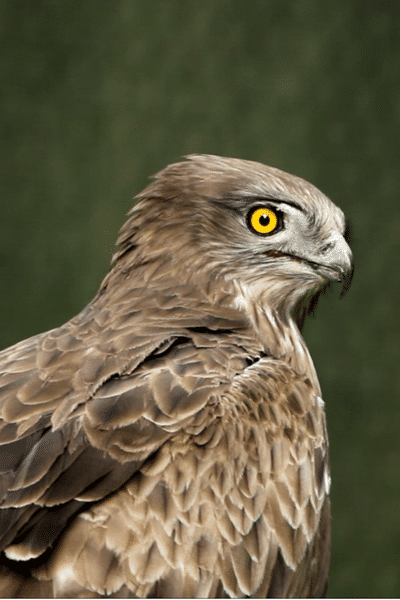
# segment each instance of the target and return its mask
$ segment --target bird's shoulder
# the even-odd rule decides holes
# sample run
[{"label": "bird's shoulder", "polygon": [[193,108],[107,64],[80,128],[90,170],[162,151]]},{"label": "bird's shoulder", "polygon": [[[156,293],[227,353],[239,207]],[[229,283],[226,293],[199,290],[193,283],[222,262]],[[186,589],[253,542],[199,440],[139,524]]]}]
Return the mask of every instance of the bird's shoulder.
[{"label": "bird's shoulder", "polygon": [[[86,527],[89,542],[107,522],[113,523],[116,508],[123,521],[130,522],[130,512],[142,508],[144,516],[158,513],[153,526],[143,521],[143,531],[148,531],[149,548],[142,545],[142,555],[151,554],[155,535],[161,546],[173,524],[186,521],[197,544],[204,544],[199,522],[198,507],[215,513],[215,499],[222,519],[206,518],[210,538],[217,536],[210,548],[236,540],[237,552],[247,552],[260,534],[268,532],[269,542],[262,550],[251,550],[257,557],[258,575],[243,582],[239,571],[233,586],[228,564],[217,567],[226,588],[237,594],[255,589],[260,575],[274,552],[280,551],[288,568],[295,568],[317,528],[319,513],[327,492],[327,447],[323,409],[307,376],[298,373],[284,361],[263,354],[260,344],[229,310],[214,314],[174,310],[168,322],[168,309],[154,304],[145,320],[135,309],[113,320],[107,327],[105,314],[87,312],[61,327],[16,345],[0,355],[0,400],[2,455],[2,546],[11,560],[37,559],[54,543],[75,514],[83,513],[65,539]],[[163,309],[162,327],[149,317]],[[106,534],[108,548],[117,529],[111,525]],[[146,570],[132,574],[138,581],[149,576]],[[160,559],[161,571],[171,560],[169,554]],[[93,548],[88,544],[85,551],[89,565]],[[277,529],[285,535],[279,540],[271,538]],[[98,516],[91,518],[90,505]],[[163,531],[153,529],[161,522]],[[300,543],[293,543],[295,531]]]},{"label": "bird's shoulder", "polygon": [[[46,522],[43,512],[62,526],[72,513],[81,510],[80,502],[93,502],[116,490],[137,470],[139,465],[167,439],[207,401],[211,388],[221,384],[221,369],[226,371],[224,382],[228,383],[229,366],[228,349],[218,349],[215,332],[206,327],[233,326],[227,317],[212,316],[192,331],[184,328],[186,324],[180,311],[173,311],[167,326],[152,326],[150,315],[162,310],[166,318],[169,309],[165,300],[158,298],[158,302],[150,305],[147,319],[134,306],[110,318],[106,311],[90,306],[63,326],[25,340],[0,353],[0,439],[1,449],[0,482],[2,533],[1,545],[4,549],[23,528],[27,528],[33,514],[37,524]],[[38,556],[55,537],[41,534],[41,540],[16,550],[15,557]],[[30,537],[37,535],[34,527]]]},{"label": "bird's shoulder", "polygon": [[[197,582],[199,563],[207,571],[215,570],[215,581],[220,580],[225,590],[234,596],[253,593],[261,587],[282,594],[282,590],[302,590],[303,583],[297,570],[303,559],[312,566],[316,553],[328,552],[329,509],[326,498],[329,485],[327,445],[323,407],[309,381],[282,361],[264,356],[230,376],[214,369],[211,345],[205,352],[208,362],[192,341],[180,339],[137,370],[134,375],[106,383],[88,403],[87,418],[102,431],[114,417],[125,433],[108,431],[107,445],[135,455],[150,447],[152,451],[118,493],[105,497],[76,519],[41,576],[60,580],[59,564],[68,565],[76,583],[85,581],[98,592],[111,594],[127,577],[134,590],[149,594],[155,581],[162,577],[165,595],[175,588],[187,593],[186,583],[176,580],[176,569],[181,563]],[[106,553],[114,568],[101,574],[91,567],[99,551]],[[166,435],[155,452],[148,427],[154,427]],[[321,523],[321,513],[324,517],[321,533],[314,537]],[[132,413],[140,400],[140,416]],[[324,581],[318,580],[314,589],[321,589]],[[284,581],[274,575],[280,571]]]}]

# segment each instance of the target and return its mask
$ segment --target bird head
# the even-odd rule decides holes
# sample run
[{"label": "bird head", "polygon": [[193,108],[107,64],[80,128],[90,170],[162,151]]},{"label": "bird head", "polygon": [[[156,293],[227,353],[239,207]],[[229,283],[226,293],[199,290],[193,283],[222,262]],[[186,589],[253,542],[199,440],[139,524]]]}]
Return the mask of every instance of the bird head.
[{"label": "bird head", "polygon": [[345,239],[345,220],[342,211],[314,186],[302,179],[274,168],[252,161],[208,155],[194,154],[188,156],[186,161],[170,165],[154,176],[154,181],[137,196],[138,200],[120,234],[115,262],[124,261],[133,266],[156,260],[162,260],[170,265],[170,272],[199,286],[218,279],[231,282],[235,289],[237,303],[245,303],[250,299],[285,312],[292,310],[304,298],[312,298],[331,281],[336,280],[348,287],[352,271],[352,253]]}]

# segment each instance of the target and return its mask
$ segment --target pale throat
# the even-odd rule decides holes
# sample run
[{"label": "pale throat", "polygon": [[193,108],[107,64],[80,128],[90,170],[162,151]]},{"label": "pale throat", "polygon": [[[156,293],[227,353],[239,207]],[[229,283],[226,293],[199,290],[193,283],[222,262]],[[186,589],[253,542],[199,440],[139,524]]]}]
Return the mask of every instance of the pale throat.
[{"label": "pale throat", "polygon": [[271,307],[267,293],[259,294],[253,294],[254,290],[235,281],[236,294],[232,306],[247,314],[257,338],[264,348],[266,353],[289,364],[299,375],[303,375],[309,378],[317,394],[321,393],[317,375],[313,361],[303,338],[290,313],[292,302],[288,303],[285,312],[285,319],[281,317],[277,307]]}]

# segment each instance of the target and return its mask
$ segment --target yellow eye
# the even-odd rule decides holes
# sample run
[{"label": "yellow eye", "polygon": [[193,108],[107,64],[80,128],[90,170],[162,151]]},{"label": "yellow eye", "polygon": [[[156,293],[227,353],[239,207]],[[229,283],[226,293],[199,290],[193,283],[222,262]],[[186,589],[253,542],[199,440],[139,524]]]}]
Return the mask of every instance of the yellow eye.
[{"label": "yellow eye", "polygon": [[260,207],[252,210],[249,214],[249,223],[252,229],[256,232],[260,234],[268,234],[273,232],[277,228],[278,224],[278,219],[277,215],[274,211],[269,208],[265,207]]}]

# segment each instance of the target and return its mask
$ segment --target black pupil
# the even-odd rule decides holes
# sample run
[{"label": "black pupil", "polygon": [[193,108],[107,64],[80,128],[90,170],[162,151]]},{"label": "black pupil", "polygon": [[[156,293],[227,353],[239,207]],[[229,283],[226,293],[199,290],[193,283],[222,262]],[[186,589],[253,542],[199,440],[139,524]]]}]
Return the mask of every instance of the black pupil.
[{"label": "black pupil", "polygon": [[270,220],[270,217],[266,214],[264,214],[260,217],[259,221],[261,226],[265,227],[269,224]]}]

